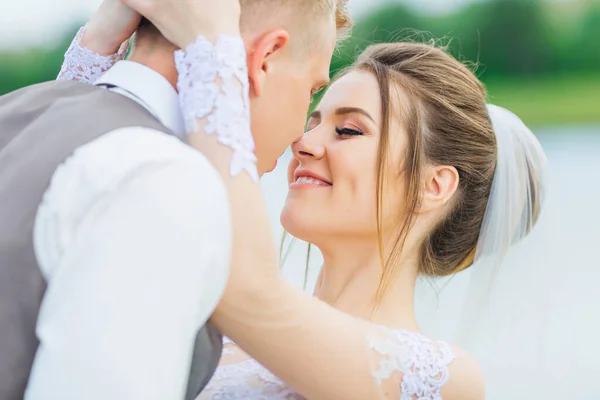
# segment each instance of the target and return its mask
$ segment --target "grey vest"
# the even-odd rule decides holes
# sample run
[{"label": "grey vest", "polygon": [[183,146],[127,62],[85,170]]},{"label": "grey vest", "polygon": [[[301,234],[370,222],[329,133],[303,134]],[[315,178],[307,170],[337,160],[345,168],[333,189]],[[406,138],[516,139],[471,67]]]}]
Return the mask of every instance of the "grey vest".
[{"label": "grey vest", "polygon": [[[41,301],[45,291],[45,283],[37,264],[32,241],[33,224],[38,206],[56,168],[77,148],[115,129],[130,126],[140,126],[154,129],[170,134],[169,130],[164,126],[143,107],[127,97],[96,87],[76,82],[60,82],[56,81],[31,86],[0,97],[0,400],[22,400],[38,344],[35,333],[36,321]],[[197,335],[188,385],[186,399],[193,399],[204,387],[212,375],[219,361],[222,348],[221,336],[211,325],[206,325]]]}]

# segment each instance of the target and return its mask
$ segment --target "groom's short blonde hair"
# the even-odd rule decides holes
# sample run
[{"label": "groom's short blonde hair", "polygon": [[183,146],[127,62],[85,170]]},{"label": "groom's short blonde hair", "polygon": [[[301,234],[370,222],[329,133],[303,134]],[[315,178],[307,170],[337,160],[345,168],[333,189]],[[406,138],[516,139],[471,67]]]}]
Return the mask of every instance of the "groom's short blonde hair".
[{"label": "groom's short blonde hair", "polygon": [[[253,32],[257,29],[270,29],[279,27],[284,28],[292,32],[300,32],[300,34],[291,36],[301,38],[303,42],[312,46],[318,43],[323,32],[319,29],[320,23],[334,17],[339,40],[347,36],[352,26],[352,20],[347,8],[347,0],[240,0],[241,8],[241,32]],[[160,37],[158,30],[147,20],[143,18],[136,35],[140,39],[144,37]]]},{"label": "groom's short blonde hair", "polygon": [[319,22],[334,18],[339,38],[344,38],[349,32],[352,25],[352,20],[347,8],[347,0],[241,0],[242,13],[241,18],[241,30],[254,31],[258,28],[272,28],[278,26],[293,31],[300,31],[304,40],[314,43],[323,34],[318,27]]}]

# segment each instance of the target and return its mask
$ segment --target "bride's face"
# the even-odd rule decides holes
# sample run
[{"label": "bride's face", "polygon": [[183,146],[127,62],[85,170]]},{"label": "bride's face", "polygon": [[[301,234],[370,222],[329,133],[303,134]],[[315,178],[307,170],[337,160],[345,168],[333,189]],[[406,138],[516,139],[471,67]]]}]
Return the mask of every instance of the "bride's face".
[{"label": "bride's face", "polygon": [[[301,239],[318,245],[324,240],[345,237],[377,239],[377,177],[380,136],[382,123],[381,116],[381,98],[377,79],[370,72],[352,71],[333,83],[309,119],[306,132],[301,139],[292,145],[294,158],[290,163],[288,171],[289,193],[281,215],[281,223],[287,231]],[[400,200],[403,186],[396,167],[389,175],[391,181],[383,184],[383,221],[392,221],[400,216],[388,211],[401,209]],[[390,135],[389,152],[386,162],[392,169],[399,164],[399,155],[406,149],[406,135],[400,125],[391,120],[389,131],[395,133]]]}]

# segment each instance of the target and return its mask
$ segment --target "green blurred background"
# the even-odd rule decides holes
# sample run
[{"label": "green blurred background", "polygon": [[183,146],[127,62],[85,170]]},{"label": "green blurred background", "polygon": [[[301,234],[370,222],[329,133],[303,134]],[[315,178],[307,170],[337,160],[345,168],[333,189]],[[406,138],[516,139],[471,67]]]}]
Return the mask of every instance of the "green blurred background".
[{"label": "green blurred background", "polygon": [[416,12],[403,5],[390,3],[376,9],[359,19],[352,38],[338,51],[332,65],[333,70],[339,69],[351,61],[362,48],[373,42],[437,39],[450,46],[452,53],[457,57],[473,64],[478,76],[486,83],[490,96],[489,101],[513,110],[530,125],[589,123],[600,123],[600,2],[583,1],[544,2],[532,0],[498,0],[467,5],[453,12],[434,15]]},{"label": "green blurred background", "polygon": [[[450,50],[459,58],[474,63],[478,75],[488,86],[491,102],[510,108],[532,126],[544,125],[590,123],[600,123],[600,2],[581,0],[561,1],[497,0],[480,2],[466,2],[463,6],[450,8],[447,12],[428,12],[427,6],[411,7],[411,2],[385,1],[372,1],[356,14],[357,23],[352,37],[339,48],[332,63],[332,72],[351,62],[358,52],[370,43],[403,40],[441,39],[442,43],[450,43]],[[0,49],[0,95],[33,83],[54,79],[60,67],[63,54],[79,26],[86,21],[73,19],[70,24],[72,29],[62,29],[63,34],[52,44]]]}]

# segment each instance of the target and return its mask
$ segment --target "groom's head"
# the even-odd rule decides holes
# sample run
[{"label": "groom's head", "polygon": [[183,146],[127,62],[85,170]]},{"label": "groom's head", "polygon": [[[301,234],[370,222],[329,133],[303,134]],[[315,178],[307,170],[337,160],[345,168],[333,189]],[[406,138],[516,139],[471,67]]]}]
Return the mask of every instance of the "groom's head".
[{"label": "groom's head", "polygon": [[[351,23],[343,0],[241,0],[242,11],[241,28],[248,56],[248,69],[251,87],[252,130],[255,138],[259,172],[263,173],[272,169],[277,159],[288,145],[301,137],[309,104],[313,93],[328,83],[330,63],[335,44],[340,35],[350,27]],[[143,21],[137,33],[135,49],[131,59],[145,64],[158,71],[173,83],[178,79],[171,54],[174,49],[149,22]]]}]

